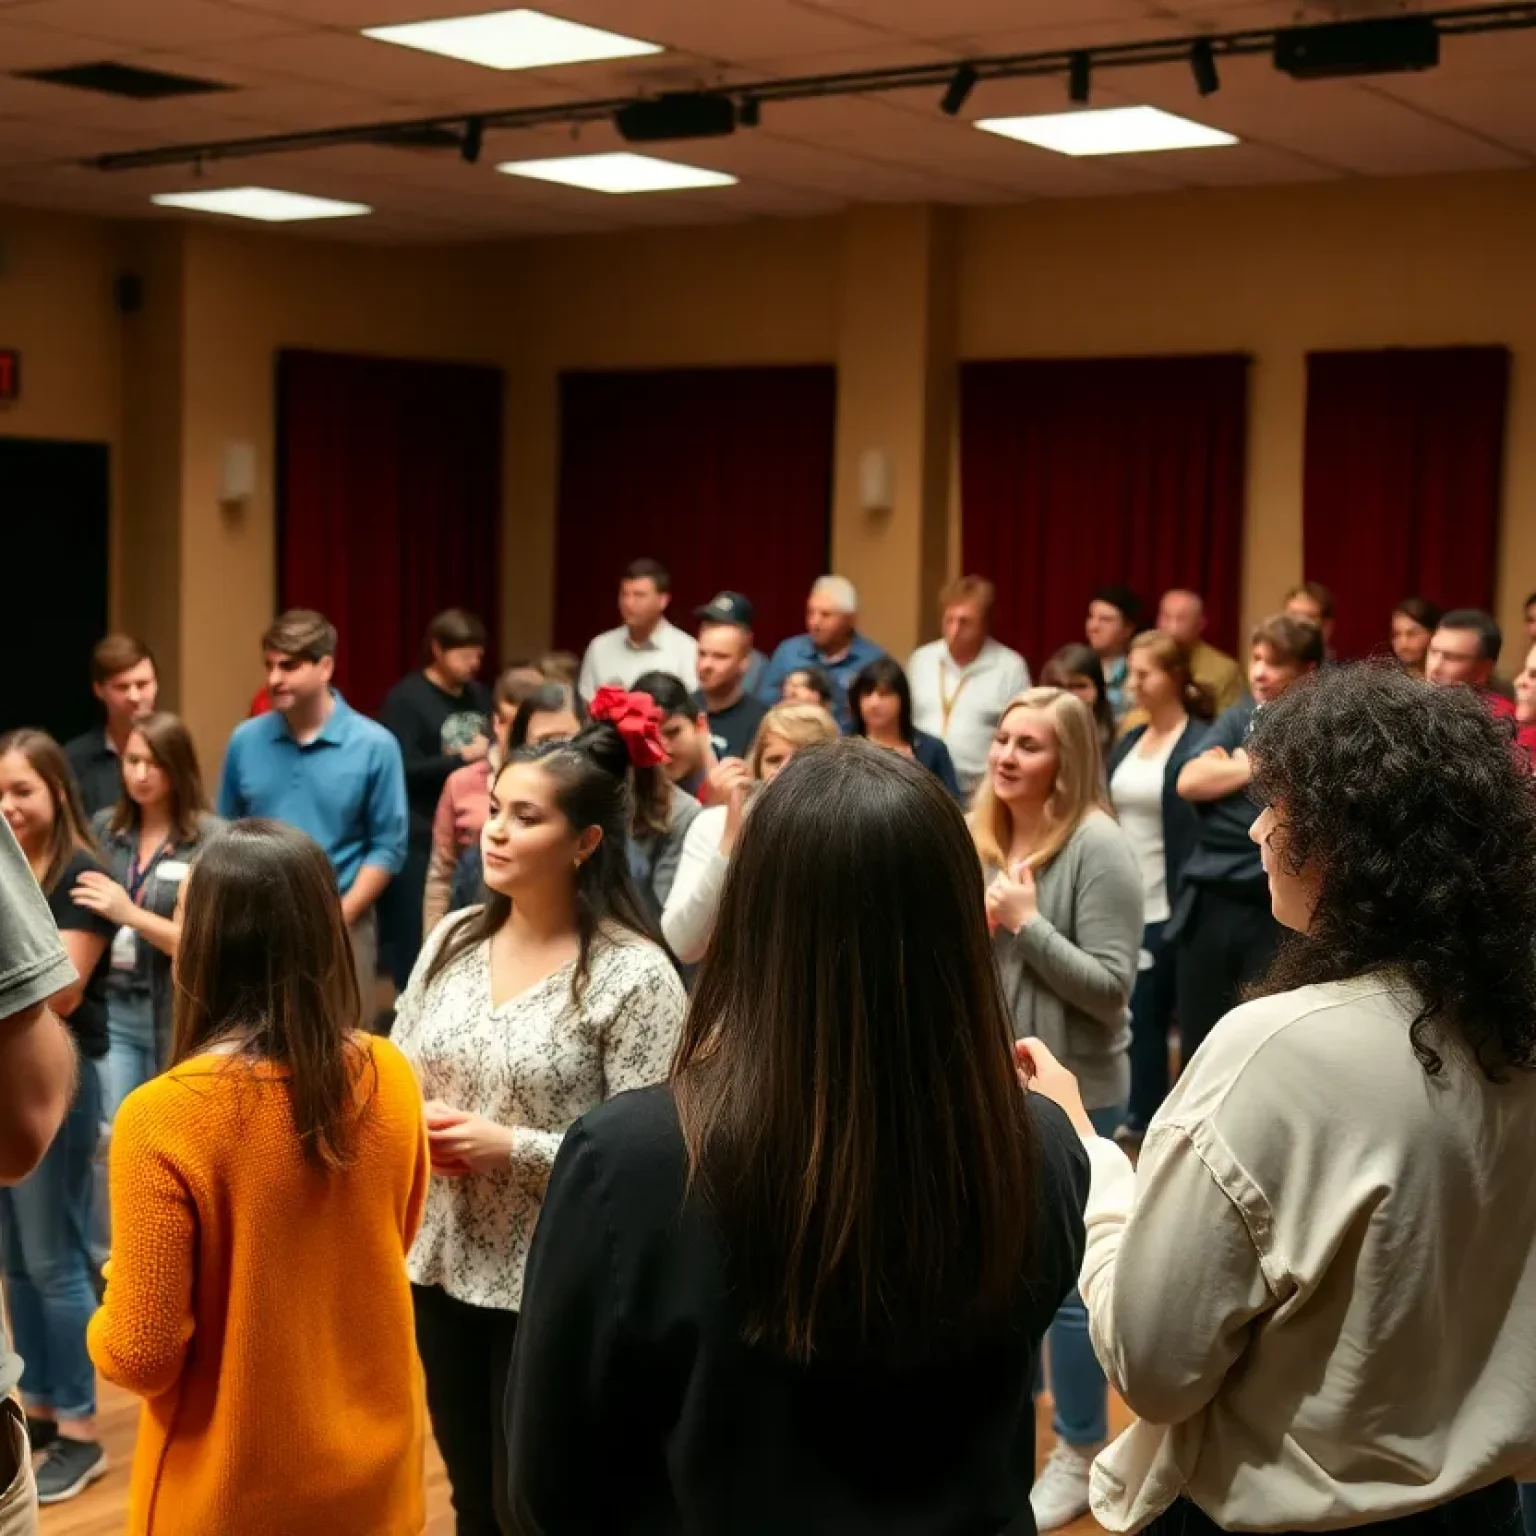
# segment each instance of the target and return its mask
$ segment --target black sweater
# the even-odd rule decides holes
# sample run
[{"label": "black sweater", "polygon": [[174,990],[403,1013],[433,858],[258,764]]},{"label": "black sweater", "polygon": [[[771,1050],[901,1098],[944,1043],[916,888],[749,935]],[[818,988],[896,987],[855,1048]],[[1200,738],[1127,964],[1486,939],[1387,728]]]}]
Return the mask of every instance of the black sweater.
[{"label": "black sweater", "polygon": [[489,734],[490,696],[484,685],[472,680],[457,697],[434,685],[422,671],[409,674],[389,692],[383,707],[381,721],[399,740],[403,759],[413,841],[430,840],[431,824],[446,778],[465,762],[460,752],[477,736]]},{"label": "black sweater", "polygon": [[1031,1095],[1043,1161],[1039,1259],[1015,1321],[962,1356],[915,1366],[824,1356],[805,1368],[743,1342],[741,1313],[731,1297],[722,1238],[702,1197],[685,1197],[686,1155],[672,1093],[659,1087],[616,1097],[576,1123],[557,1156],[529,1260],[506,1413],[513,1529],[521,1536],[992,1536],[1034,1536],[1028,1497],[1035,1466],[1033,1384],[1041,1339],[1076,1279],[1083,1252],[1088,1163],[1081,1141],[1057,1106]]}]

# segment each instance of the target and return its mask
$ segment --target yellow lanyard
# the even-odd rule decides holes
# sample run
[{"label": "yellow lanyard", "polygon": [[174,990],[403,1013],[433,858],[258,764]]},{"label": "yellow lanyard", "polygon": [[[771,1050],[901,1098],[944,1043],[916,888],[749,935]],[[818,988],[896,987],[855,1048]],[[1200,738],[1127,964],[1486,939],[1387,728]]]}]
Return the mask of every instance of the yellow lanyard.
[{"label": "yellow lanyard", "polygon": [[965,673],[961,676],[952,694],[946,690],[944,661],[941,655],[938,659],[939,677],[939,688],[941,707],[941,736],[947,738],[953,711],[972,674]]}]

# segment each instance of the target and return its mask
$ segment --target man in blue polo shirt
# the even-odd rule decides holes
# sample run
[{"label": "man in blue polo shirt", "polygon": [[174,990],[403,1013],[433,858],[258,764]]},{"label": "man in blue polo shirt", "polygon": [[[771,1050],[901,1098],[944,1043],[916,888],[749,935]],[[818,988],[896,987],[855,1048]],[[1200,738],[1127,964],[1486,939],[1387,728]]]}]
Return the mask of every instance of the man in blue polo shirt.
[{"label": "man in blue polo shirt", "polygon": [[371,991],[377,968],[377,918],[374,904],[406,861],[408,810],[401,749],[390,731],[354,711],[331,686],[338,632],[320,613],[291,609],[273,623],[261,640],[272,711],[237,726],[226,756],[218,810],[224,818],[265,817],[291,824],[314,838],[330,859],[341,894],[342,912],[352,938],[365,1019],[372,1018]]},{"label": "man in blue polo shirt", "polygon": [[866,664],[885,655],[883,649],[857,632],[858,600],[854,585],[843,576],[825,575],[816,582],[807,601],[806,633],[786,639],[778,646],[765,673],[759,697],[770,706],[780,702],[785,680],[794,672],[815,665],[831,676],[835,692],[833,713],[845,734],[850,728],[846,699],[849,685]]}]

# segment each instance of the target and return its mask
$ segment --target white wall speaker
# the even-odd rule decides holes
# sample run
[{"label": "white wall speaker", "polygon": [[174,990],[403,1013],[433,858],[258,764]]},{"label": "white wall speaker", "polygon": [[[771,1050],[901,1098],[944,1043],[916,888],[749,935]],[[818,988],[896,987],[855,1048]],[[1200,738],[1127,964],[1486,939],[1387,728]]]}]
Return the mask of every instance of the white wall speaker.
[{"label": "white wall speaker", "polygon": [[893,509],[895,502],[895,470],[891,455],[883,449],[868,449],[860,456],[858,470],[860,507],[867,512],[887,512]]},{"label": "white wall speaker", "polygon": [[257,458],[255,446],[247,442],[228,442],[223,446],[220,470],[220,502],[226,505],[241,505],[255,497],[257,486]]}]

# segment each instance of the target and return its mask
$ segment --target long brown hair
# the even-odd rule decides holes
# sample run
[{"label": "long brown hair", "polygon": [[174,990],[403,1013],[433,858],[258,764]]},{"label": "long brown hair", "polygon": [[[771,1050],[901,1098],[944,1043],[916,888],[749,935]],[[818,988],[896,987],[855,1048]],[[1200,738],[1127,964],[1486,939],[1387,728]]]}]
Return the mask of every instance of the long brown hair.
[{"label": "long brown hair", "polygon": [[1210,720],[1214,714],[1214,698],[1211,690],[1194,679],[1190,651],[1185,645],[1164,631],[1154,629],[1139,634],[1130,643],[1128,654],[1145,653],[1158,669],[1168,675],[1178,687],[1180,700],[1187,715],[1198,720]]},{"label": "long brown hair", "polygon": [[854,738],[800,751],[757,799],[730,864],[714,936],[703,963],[671,1075],[694,1184],[709,1202],[727,1243],[747,1337],[799,1362],[827,1350],[873,1347],[905,1358],[943,1351],[1006,1319],[1028,1281],[1039,1193],[1037,1142],[1013,1065],[1012,1031],[987,938],[982,880],[963,819],[936,779],[909,760]]},{"label": "long brown hair", "polygon": [[176,957],[172,1062],[179,1063],[219,1043],[287,1069],[294,1124],[307,1162],[320,1170],[342,1170],[354,1156],[358,1122],[373,1089],[360,1098],[357,1087],[372,1059],[354,1032],[360,1015],[359,985],[332,867],[318,845],[303,832],[274,820],[239,820],[213,836],[199,854],[184,890],[184,918]]},{"label": "long brown hair", "polygon": [[[1056,779],[1046,810],[1044,839],[1030,854],[1030,870],[1037,875],[1060,853],[1085,818],[1096,811],[1114,815],[1106,798],[1100,737],[1093,713],[1076,695],[1057,687],[1035,687],[1014,698],[1004,710],[999,725],[1016,709],[1032,709],[1049,714],[1056,732],[1058,759]],[[977,851],[984,866],[999,869],[1006,863],[1012,839],[1012,817],[1006,805],[997,796],[989,770],[977,793],[969,821]]]},{"label": "long brown hair", "polygon": [[[167,712],[155,712],[135,722],[130,733],[141,733],[155,763],[168,777],[170,788],[170,817],[173,841],[184,844],[195,841],[200,831],[200,817],[208,813],[209,807],[194,743],[190,733],[179,717]],[[140,810],[124,787],[108,823],[108,831],[114,834],[126,833],[138,827]]]},{"label": "long brown hair", "polygon": [[98,857],[100,853],[91,834],[74,777],[61,748],[49,734],[38,729],[22,728],[0,735],[0,758],[15,753],[22,756],[45,785],[52,804],[53,822],[48,861],[40,883],[45,893],[51,894],[61,878],[72,855],[79,849]]}]

